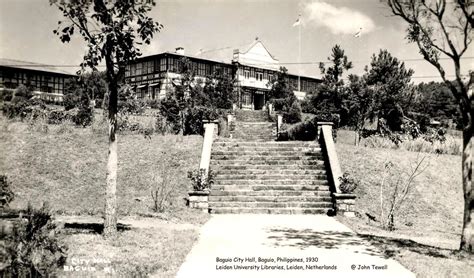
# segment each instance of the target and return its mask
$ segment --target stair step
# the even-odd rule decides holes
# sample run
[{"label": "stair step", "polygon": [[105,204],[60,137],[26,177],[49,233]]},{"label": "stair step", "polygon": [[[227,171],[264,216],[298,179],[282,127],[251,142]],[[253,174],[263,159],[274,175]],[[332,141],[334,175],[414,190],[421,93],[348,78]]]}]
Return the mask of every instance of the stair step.
[{"label": "stair step", "polygon": [[226,175],[222,174],[218,174],[215,179],[216,181],[225,180],[282,180],[290,180],[294,181],[315,179],[320,180],[326,180],[327,178],[326,174],[308,175],[309,174],[303,175],[293,175],[289,176],[289,175],[266,174],[259,174],[261,175],[253,174],[230,174]]},{"label": "stair step", "polygon": [[243,207],[248,208],[329,208],[333,205],[329,202],[209,202],[209,207],[213,208],[222,207],[232,207],[239,208]]},{"label": "stair step", "polygon": [[230,146],[234,147],[243,146],[276,147],[319,147],[319,143],[311,141],[300,141],[302,142],[294,141],[280,141],[270,142],[266,144],[262,144],[257,142],[247,141],[237,141],[231,140],[233,141],[218,141],[214,142],[215,147],[216,146]]},{"label": "stair step", "polygon": [[211,160],[211,167],[217,171],[224,170],[252,170],[250,171],[257,170],[277,170],[281,171],[290,170],[325,170],[325,166],[324,163],[317,164],[311,165],[292,164],[286,165],[279,165],[276,168],[275,165],[256,164],[252,165],[248,164],[249,163],[235,165],[230,163],[226,164],[219,164],[221,165],[216,164],[214,160]]},{"label": "stair step", "polygon": [[323,170],[282,170],[278,169],[258,170],[253,170],[249,169],[245,170],[225,170],[221,169],[216,172],[218,176],[217,177],[225,176],[230,175],[238,175],[236,176],[245,175],[282,175],[286,177],[290,176],[307,175],[315,176],[320,175],[325,175],[327,171]]},{"label": "stair step", "polygon": [[217,185],[326,185],[328,184],[327,180],[307,179],[279,179],[275,180],[253,179],[230,179],[226,180],[222,179],[216,179],[214,184]]},{"label": "stair step", "polygon": [[210,213],[215,214],[324,214],[328,212],[329,208],[237,208],[222,207],[218,208],[209,208]]},{"label": "stair step", "polygon": [[329,196],[287,196],[240,196],[242,195],[234,196],[225,196],[209,195],[209,202],[268,202],[331,202],[331,197]]},{"label": "stair step", "polygon": [[285,197],[283,196],[303,197],[303,198],[307,196],[312,197],[316,196],[319,197],[330,197],[330,192],[327,190],[277,190],[255,191],[253,190],[216,190],[213,188],[210,194],[210,198],[213,196],[218,196],[249,197],[253,196],[266,197]]},{"label": "stair step", "polygon": [[223,190],[225,191],[230,190],[252,190],[257,191],[278,190],[301,191],[307,190],[308,191],[329,191],[329,186],[324,184],[316,185],[282,185],[260,184],[253,185],[243,184],[214,184],[211,189],[216,191]]},{"label": "stair step", "polygon": [[212,160],[212,165],[233,165],[237,166],[242,165],[282,165],[287,166],[297,164],[306,166],[307,165],[324,165],[324,161],[320,159],[311,160],[303,159],[293,160],[283,159],[277,160],[279,159],[265,160],[258,159],[252,160],[233,159],[231,160]]}]

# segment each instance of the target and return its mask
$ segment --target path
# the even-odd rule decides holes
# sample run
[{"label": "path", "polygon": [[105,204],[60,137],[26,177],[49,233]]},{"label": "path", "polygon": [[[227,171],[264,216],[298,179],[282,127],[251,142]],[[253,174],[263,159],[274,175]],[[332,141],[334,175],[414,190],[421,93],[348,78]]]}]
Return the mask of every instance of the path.
[{"label": "path", "polygon": [[[180,269],[177,278],[198,277],[306,277],[414,277],[416,276],[394,260],[386,258],[379,250],[359,237],[351,230],[333,218],[323,215],[266,215],[244,214],[226,214],[222,215],[214,215],[201,229],[200,239],[189,254]],[[303,261],[289,263],[286,259],[300,259]],[[234,270],[235,267],[248,267],[248,270]],[[260,258],[274,261],[264,263]],[[381,268],[377,270],[372,269],[374,265]],[[350,269],[353,264],[357,270]],[[278,270],[272,269],[276,267],[283,268]]]}]

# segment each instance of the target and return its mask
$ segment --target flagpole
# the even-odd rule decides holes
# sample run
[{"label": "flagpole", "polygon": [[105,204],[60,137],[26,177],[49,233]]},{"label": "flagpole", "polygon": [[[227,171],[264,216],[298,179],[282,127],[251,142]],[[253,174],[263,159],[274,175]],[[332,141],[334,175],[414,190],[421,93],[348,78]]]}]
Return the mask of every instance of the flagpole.
[{"label": "flagpole", "polygon": [[301,67],[301,17],[299,17],[299,27],[298,25],[299,33],[298,31],[299,35],[298,43],[299,45],[298,62],[299,67],[298,70],[298,92],[300,92],[300,85]]}]

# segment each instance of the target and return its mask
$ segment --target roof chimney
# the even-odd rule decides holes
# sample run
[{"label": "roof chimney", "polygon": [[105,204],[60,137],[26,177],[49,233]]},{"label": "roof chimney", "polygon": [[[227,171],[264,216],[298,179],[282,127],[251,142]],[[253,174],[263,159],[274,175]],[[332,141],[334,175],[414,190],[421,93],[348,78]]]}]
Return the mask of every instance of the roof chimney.
[{"label": "roof chimney", "polygon": [[176,47],[175,49],[175,53],[180,55],[184,55],[185,53],[185,51],[183,47]]}]

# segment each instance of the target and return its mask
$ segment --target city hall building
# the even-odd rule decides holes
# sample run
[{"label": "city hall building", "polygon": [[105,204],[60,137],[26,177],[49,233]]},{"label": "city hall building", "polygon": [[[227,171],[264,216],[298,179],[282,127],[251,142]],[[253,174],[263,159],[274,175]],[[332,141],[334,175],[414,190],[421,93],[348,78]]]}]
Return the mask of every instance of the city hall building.
[{"label": "city hall building", "polygon": [[[218,68],[226,75],[235,79],[239,96],[238,108],[259,110],[264,108],[269,90],[268,83],[278,73],[280,66],[279,62],[266,48],[261,41],[255,40],[252,44],[244,49],[233,49],[233,56],[229,58],[228,62],[222,59],[217,59],[205,53],[199,53],[195,55],[186,55],[182,47],[178,47],[175,52],[166,52],[139,58],[127,66],[126,75],[126,81],[135,91],[137,98],[159,99],[163,97],[179,83],[179,61],[184,57],[188,58],[196,76],[203,78],[211,74]],[[303,99],[307,93],[314,91],[317,85],[321,80],[316,78],[288,73],[288,80],[290,87],[299,99]]]},{"label": "city hall building", "polygon": [[65,85],[68,79],[76,77],[76,76],[51,66],[31,62],[9,59],[0,58],[0,91],[7,89],[15,90],[20,85],[24,85],[32,88],[34,96],[49,101],[61,102],[63,99]]}]

